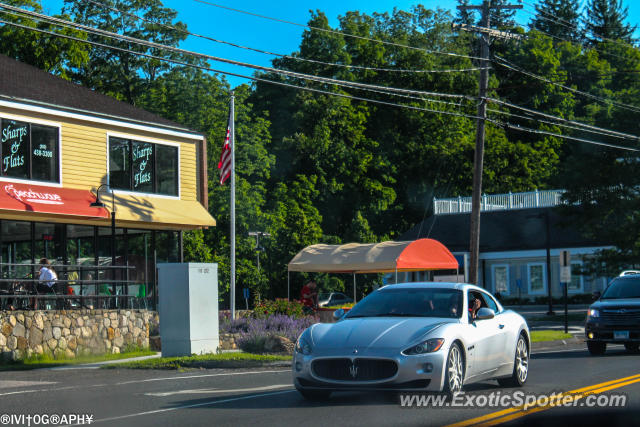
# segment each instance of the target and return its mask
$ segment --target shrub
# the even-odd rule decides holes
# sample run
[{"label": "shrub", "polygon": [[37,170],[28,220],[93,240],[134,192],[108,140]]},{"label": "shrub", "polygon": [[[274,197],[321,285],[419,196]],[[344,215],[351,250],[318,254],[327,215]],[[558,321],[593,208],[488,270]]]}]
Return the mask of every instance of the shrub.
[{"label": "shrub", "polygon": [[259,353],[264,351],[264,344],[267,338],[274,335],[285,337],[293,342],[295,342],[302,331],[318,321],[316,318],[311,316],[300,317],[298,318],[281,314],[277,314],[269,317],[263,318],[248,319],[246,326],[246,330],[241,332],[241,335],[237,342],[240,349],[246,352]]},{"label": "shrub", "polygon": [[305,316],[303,309],[304,305],[299,301],[293,300],[289,301],[285,299],[278,299],[274,300],[264,300],[257,304],[254,309],[254,316],[257,318],[267,318],[277,314],[289,316],[296,318],[301,318]]}]

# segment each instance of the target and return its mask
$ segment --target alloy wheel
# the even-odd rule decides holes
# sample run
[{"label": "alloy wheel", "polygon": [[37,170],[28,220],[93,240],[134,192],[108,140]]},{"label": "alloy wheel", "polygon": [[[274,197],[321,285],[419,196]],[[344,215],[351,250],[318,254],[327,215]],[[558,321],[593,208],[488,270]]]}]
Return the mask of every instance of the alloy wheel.
[{"label": "alloy wheel", "polygon": [[517,345],[516,356],[516,370],[520,383],[524,383],[526,381],[528,373],[528,351],[526,343],[523,337],[521,336],[518,341]]},{"label": "alloy wheel", "polygon": [[452,393],[455,393],[460,391],[462,387],[462,378],[463,374],[462,359],[458,345],[452,346],[449,354],[447,366],[449,391]]}]

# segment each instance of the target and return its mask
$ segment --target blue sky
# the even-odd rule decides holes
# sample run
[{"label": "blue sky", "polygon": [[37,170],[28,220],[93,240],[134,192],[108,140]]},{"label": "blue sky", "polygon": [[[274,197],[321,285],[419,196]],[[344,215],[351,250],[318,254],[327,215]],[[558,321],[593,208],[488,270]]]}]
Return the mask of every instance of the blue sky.
[{"label": "blue sky", "polygon": [[[191,0],[164,0],[164,5],[178,11],[178,19],[186,23],[190,31],[223,40],[255,48],[283,54],[290,53],[298,48],[303,28],[247,15],[214,7]],[[392,11],[394,7],[406,10],[418,2],[407,0],[368,0],[318,1],[300,0],[295,2],[278,0],[267,2],[256,0],[208,0],[222,5],[303,24],[307,22],[310,16],[309,11],[319,9],[327,15],[332,26],[337,25],[337,17],[348,11],[356,10],[365,13]],[[273,56],[250,52],[201,39],[190,37],[180,47],[212,55],[265,66],[269,66]],[[440,8],[454,11],[457,1],[453,0],[427,0],[420,3],[431,9]],[[629,19],[632,24],[640,23],[640,1],[626,0],[622,2],[629,7]],[[252,70],[246,68],[212,62],[211,67],[226,71],[251,76]],[[60,11],[63,0],[41,0],[46,13],[54,14]],[[524,11],[518,11],[517,21],[522,24],[528,23],[532,16]],[[234,77],[228,77],[232,87],[248,81]],[[532,11],[535,0],[525,0],[524,6],[526,11]],[[472,0],[471,4],[481,4],[480,0]]]}]

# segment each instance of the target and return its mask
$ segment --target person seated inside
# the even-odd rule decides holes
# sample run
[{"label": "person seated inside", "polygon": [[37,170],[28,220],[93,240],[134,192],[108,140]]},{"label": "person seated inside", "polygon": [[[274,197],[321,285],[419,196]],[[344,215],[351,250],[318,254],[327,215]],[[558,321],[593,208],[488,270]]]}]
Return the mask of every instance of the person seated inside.
[{"label": "person seated inside", "polygon": [[456,318],[460,317],[460,298],[458,294],[452,294],[449,298],[449,307],[448,311],[451,316]]},{"label": "person seated inside", "polygon": [[469,294],[469,321],[470,323],[476,320],[477,314],[477,312],[482,305],[482,301],[471,294]]}]

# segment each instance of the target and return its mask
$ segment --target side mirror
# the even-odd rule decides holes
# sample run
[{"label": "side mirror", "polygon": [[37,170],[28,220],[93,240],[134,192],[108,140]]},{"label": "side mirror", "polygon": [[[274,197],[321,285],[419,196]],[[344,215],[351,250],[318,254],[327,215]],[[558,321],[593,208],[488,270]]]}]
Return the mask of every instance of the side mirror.
[{"label": "side mirror", "polygon": [[478,320],[482,320],[491,319],[495,317],[495,311],[489,308],[484,307],[479,309],[476,315],[476,319]]},{"label": "side mirror", "polygon": [[342,318],[343,317],[345,313],[344,309],[341,308],[334,311],[333,316],[334,320],[338,320]]},{"label": "side mirror", "polygon": [[599,300],[601,296],[601,292],[599,291],[595,291],[592,293],[592,297],[593,301]]}]

